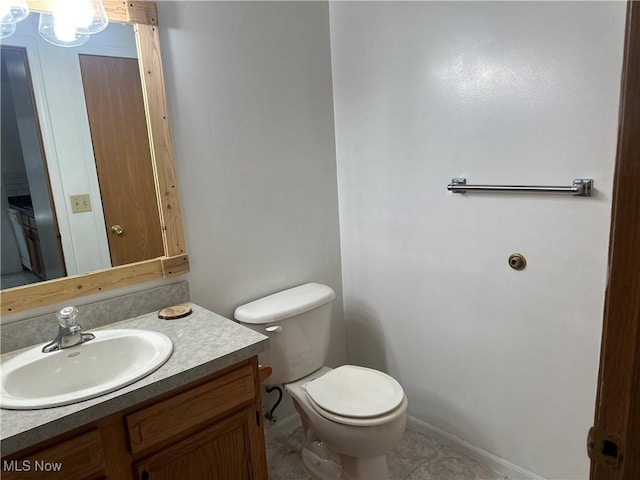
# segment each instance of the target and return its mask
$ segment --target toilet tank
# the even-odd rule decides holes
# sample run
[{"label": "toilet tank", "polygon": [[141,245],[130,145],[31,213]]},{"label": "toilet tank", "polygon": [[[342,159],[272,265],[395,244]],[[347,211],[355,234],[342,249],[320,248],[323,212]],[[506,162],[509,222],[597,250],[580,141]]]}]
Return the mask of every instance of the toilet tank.
[{"label": "toilet tank", "polygon": [[243,324],[269,337],[271,349],[259,356],[260,363],[272,367],[272,375],[266,380],[265,384],[282,384],[291,382],[307,375],[323,366],[328,349],[332,299],[336,298],[334,291],[328,286],[315,283],[310,283],[276,293],[241,306],[235,310],[234,317]]}]

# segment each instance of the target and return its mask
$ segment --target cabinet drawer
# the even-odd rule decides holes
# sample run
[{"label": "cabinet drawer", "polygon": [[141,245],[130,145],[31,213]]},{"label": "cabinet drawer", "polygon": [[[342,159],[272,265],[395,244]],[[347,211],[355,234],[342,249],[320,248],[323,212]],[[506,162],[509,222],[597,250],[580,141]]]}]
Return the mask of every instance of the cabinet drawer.
[{"label": "cabinet drawer", "polygon": [[6,480],[21,479],[19,480],[43,479],[85,480],[99,478],[104,471],[105,465],[101,436],[97,429],[38,452],[26,458],[21,458],[13,460],[3,459],[2,472],[2,479]]},{"label": "cabinet drawer", "polygon": [[131,452],[136,453],[203,423],[235,407],[250,401],[254,399],[254,386],[253,371],[250,365],[246,365],[221,377],[215,379],[205,384],[127,416],[126,421]]}]

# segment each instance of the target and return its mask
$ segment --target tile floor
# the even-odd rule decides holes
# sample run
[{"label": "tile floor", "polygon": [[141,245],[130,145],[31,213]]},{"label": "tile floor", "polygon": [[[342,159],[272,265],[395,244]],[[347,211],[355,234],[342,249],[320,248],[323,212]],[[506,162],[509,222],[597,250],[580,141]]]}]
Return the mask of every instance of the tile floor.
[{"label": "tile floor", "polygon": [[[482,465],[448,448],[440,445],[422,434],[407,428],[399,446],[388,455],[388,464],[392,480],[509,480],[504,476],[499,474]],[[312,480],[302,465],[300,457],[300,451],[302,444],[302,427],[298,427],[288,435],[269,440],[266,445],[269,480]]]}]

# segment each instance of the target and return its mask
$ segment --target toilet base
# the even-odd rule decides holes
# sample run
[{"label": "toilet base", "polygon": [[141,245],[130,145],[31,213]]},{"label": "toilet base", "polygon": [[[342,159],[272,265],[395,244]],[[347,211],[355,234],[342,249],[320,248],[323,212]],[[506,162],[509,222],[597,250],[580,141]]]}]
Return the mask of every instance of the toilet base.
[{"label": "toilet base", "polygon": [[385,455],[370,457],[361,457],[357,458],[339,454],[327,446],[317,435],[308,423],[305,417],[302,417],[303,429],[305,437],[301,453],[302,463],[308,473],[316,480],[386,480],[390,478]]},{"label": "toilet base", "polygon": [[303,465],[305,469],[314,479],[321,480],[333,480],[340,479],[342,469],[338,458],[338,462],[334,459],[320,456],[315,452],[307,448],[303,448],[301,454]]},{"label": "toilet base", "polygon": [[340,456],[329,448],[316,434],[306,421],[306,417],[301,417],[303,426],[304,439],[301,454],[303,466],[312,477],[317,480],[333,480],[340,479],[342,470]]},{"label": "toilet base", "polygon": [[343,480],[358,480],[362,479],[373,480],[390,480],[385,454],[380,456],[363,458],[347,457],[342,457],[342,473],[340,478]]},{"label": "toilet base", "polygon": [[306,441],[301,453],[302,462],[305,469],[315,480],[360,480],[364,479],[369,480],[387,480],[390,478],[385,455],[367,458],[359,458],[340,456],[326,447],[320,440],[315,439],[308,443]]}]

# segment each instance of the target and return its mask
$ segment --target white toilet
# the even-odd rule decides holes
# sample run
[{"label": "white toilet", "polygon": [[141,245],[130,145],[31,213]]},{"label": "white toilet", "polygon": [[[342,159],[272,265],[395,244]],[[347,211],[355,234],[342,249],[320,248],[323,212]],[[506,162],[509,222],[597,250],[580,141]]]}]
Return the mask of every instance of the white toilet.
[{"label": "white toilet", "polygon": [[284,384],[286,391],[292,396],[295,407],[301,418],[305,436],[302,458],[304,466],[313,477],[321,480],[352,479],[372,480],[389,478],[385,455],[398,444],[406,425],[407,399],[400,384],[387,374],[368,368],[346,365],[333,369],[323,366],[328,348],[332,300],[336,295],[330,287],[314,283],[309,283],[262,298],[237,308],[234,315],[237,320],[270,337],[270,350],[260,356],[260,363],[273,367],[273,374],[265,383],[269,385]]}]

